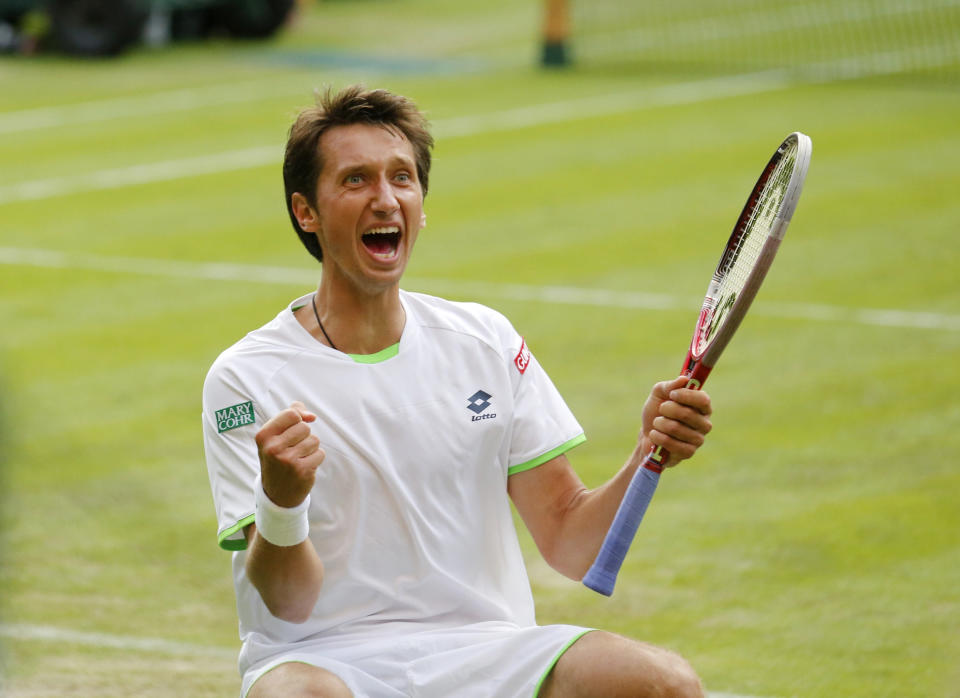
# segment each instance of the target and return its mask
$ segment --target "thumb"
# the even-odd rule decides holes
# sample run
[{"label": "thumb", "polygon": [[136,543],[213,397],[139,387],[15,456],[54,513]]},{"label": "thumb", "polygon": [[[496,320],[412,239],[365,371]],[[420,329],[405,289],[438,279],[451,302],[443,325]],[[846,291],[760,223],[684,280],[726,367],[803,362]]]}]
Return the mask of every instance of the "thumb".
[{"label": "thumb", "polygon": [[308,410],[303,402],[299,401],[295,401],[291,403],[291,408],[297,411],[304,422],[312,422],[316,420],[316,415]]},{"label": "thumb", "polygon": [[684,376],[680,376],[672,380],[659,382],[654,385],[653,394],[657,399],[664,401],[668,400],[671,391],[685,386],[688,379]]}]

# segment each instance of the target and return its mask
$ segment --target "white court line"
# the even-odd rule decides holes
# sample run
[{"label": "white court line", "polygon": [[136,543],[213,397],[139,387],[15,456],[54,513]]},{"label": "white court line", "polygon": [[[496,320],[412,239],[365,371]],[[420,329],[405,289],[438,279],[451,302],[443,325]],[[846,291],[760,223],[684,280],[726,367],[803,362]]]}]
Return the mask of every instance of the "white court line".
[{"label": "white court line", "polygon": [[[320,79],[319,75],[302,73],[295,77],[259,79],[225,85],[221,83],[162,90],[156,92],[103,98],[89,101],[59,104],[0,112],[0,135],[50,128],[72,127],[81,124],[188,111],[205,108],[257,102],[288,97],[299,97],[305,106],[312,101],[313,79]],[[339,79],[351,73],[351,67],[339,68],[324,66],[321,85],[333,84]],[[364,78],[368,83],[380,80],[381,74],[365,71]],[[490,66],[502,69],[512,67],[512,63],[490,62]]]},{"label": "white court line", "polygon": [[260,80],[224,85],[210,85],[161,91],[148,94],[116,97],[77,103],[16,110],[0,113],[0,135],[47,128],[55,128],[95,122],[194,110],[209,107],[262,101],[267,99],[300,95],[309,100],[310,94],[304,79],[288,84],[278,83],[276,79]]},{"label": "white court line", "polygon": [[[785,73],[773,71],[683,83],[551,103],[435,121],[432,130],[437,138],[447,139],[598,117],[657,107],[679,105],[756,93],[787,87],[789,83]],[[0,205],[18,202],[42,200],[58,196],[123,187],[281,164],[283,145],[273,146],[261,146],[213,154],[22,182],[0,186]]]},{"label": "white court line", "polygon": [[434,133],[439,138],[452,138],[505,130],[511,130],[606,116],[652,108],[675,106],[746,95],[786,88],[791,85],[789,72],[781,70],[759,72],[657,86],[631,91],[624,91],[511,109],[498,112],[445,119],[434,123]]},{"label": "white court line", "polygon": [[[78,252],[64,252],[43,249],[0,247],[0,264],[57,269],[71,269],[206,280],[251,282],[311,288],[319,282],[320,268],[313,269],[218,262],[203,262],[107,256]],[[646,310],[696,310],[703,299],[666,294],[568,286],[543,286],[443,279],[407,278],[405,287],[435,294],[546,303],[551,304]],[[960,331],[960,314],[895,309],[859,308],[819,304],[758,302],[751,309],[751,314],[843,324],[946,331]]]},{"label": "white court line", "polygon": [[[826,82],[902,72],[902,58],[895,54],[879,54],[814,64],[791,70],[779,69],[665,85],[504,110],[497,112],[436,120],[432,129],[437,139],[447,139],[568,122],[664,107],[684,105],[785,89],[795,84]],[[45,199],[53,197],[277,165],[281,161],[282,145],[267,145],[219,153],[0,185],[0,205]],[[79,119],[104,120],[112,105],[120,114],[135,115],[154,102],[162,110],[170,111],[214,104],[246,101],[240,92],[216,91],[203,98],[196,89],[157,93],[154,98],[120,98],[78,105]],[[56,106],[42,109],[0,114],[0,133],[6,123],[9,130],[22,129],[31,118],[40,124],[56,122],[61,117]],[[277,94],[285,93],[286,88],[277,88]]]},{"label": "white court line", "polygon": [[112,189],[149,183],[178,180],[184,178],[259,167],[279,162],[282,156],[282,146],[262,146],[216,154],[143,164],[120,168],[106,169],[76,175],[28,181],[0,187],[0,204],[36,200],[77,193]]},{"label": "white court line", "polygon": [[118,635],[69,629],[52,626],[16,623],[0,623],[0,637],[16,640],[27,640],[53,642],[95,647],[190,657],[210,657],[236,660],[239,650],[229,648],[200,645],[157,638]]},{"label": "white court line", "polygon": [[[0,637],[18,641],[44,641],[98,648],[104,648],[185,657],[199,657],[236,660],[239,650],[174,641],[164,639],[80,631],[52,626],[14,623],[12,624],[0,624]],[[758,698],[760,697],[724,692],[708,692],[708,698]]]},{"label": "white court line", "polygon": [[[779,69],[665,85],[504,110],[497,112],[436,120],[431,129],[439,140],[582,120],[649,109],[698,103],[783,89],[797,84],[823,82],[901,72],[903,65],[897,54],[875,54],[865,57],[813,64],[793,70]],[[0,185],[0,206],[11,203],[40,200],[58,196],[160,182],[280,164],[282,146],[264,145],[245,149],[50,178]],[[102,104],[108,104],[131,114],[151,103],[149,98],[118,98],[81,106],[80,114],[91,120],[105,118]],[[159,93],[154,99],[167,110],[186,109],[206,105],[195,89]],[[0,129],[7,117],[10,129],[20,128],[31,115],[27,112],[0,113]],[[36,110],[32,115],[39,124],[59,119],[56,107],[49,110]],[[211,104],[244,100],[228,92],[216,92],[209,97]]]}]

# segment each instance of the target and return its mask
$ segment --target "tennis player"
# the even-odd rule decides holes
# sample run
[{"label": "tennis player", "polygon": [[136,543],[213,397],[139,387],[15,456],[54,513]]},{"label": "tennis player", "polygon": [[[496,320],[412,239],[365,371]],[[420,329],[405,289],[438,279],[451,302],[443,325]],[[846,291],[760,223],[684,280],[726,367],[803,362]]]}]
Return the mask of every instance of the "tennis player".
[{"label": "tennis player", "polygon": [[693,455],[711,428],[709,395],[684,388],[683,378],[655,384],[641,411],[641,435],[625,466],[606,485],[588,491],[570,466],[566,453],[586,439],[582,429],[521,336],[501,314],[477,304],[456,303],[399,288],[424,218],[433,141],[415,104],[393,93],[354,86],[319,98],[291,127],[283,168],[288,211],[298,236],[323,267],[318,290],[293,301],[276,318],[229,348],[214,362],[203,388],[203,424],[209,475],[217,512],[220,546],[232,552],[241,640],[242,696],[265,697],[477,698],[702,696],[700,681],[687,662],[672,652],[603,631],[571,625],[539,626],[510,508],[511,499],[548,564],[573,579],[582,578],[596,554],[634,470],[652,444],[666,446],[674,464]]}]

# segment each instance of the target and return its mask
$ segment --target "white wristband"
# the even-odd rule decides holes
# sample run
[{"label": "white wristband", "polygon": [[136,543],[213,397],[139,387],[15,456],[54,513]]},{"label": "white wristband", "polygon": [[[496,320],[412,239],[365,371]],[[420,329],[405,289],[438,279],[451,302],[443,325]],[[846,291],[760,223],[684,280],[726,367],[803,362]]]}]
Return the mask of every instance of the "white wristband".
[{"label": "white wristband", "polygon": [[255,521],[259,535],[275,546],[288,547],[296,545],[307,539],[309,532],[308,510],[310,502],[310,495],[301,503],[294,507],[282,507],[273,502],[264,491],[259,473],[254,483],[255,495]]}]

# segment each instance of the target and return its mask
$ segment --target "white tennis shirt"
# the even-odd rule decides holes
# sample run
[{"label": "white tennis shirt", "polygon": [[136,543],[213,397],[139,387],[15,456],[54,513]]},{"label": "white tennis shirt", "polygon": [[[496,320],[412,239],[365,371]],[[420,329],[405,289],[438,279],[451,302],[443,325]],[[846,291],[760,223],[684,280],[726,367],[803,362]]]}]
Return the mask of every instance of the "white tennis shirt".
[{"label": "white tennis shirt", "polygon": [[[539,465],[586,440],[583,431],[544,371],[505,317],[489,308],[400,291],[407,320],[399,343],[375,355],[353,357],[320,344],[299,324],[292,311],[310,302],[310,295],[298,299],[265,326],[247,335],[217,358],[206,379],[203,396],[203,428],[209,476],[217,512],[219,545],[234,552],[233,569],[242,641],[241,671],[270,655],[270,648],[322,637],[339,644],[403,632],[457,627],[485,621],[503,621],[523,627],[535,624],[533,600],[510,509],[507,476]],[[254,436],[263,423],[297,399],[319,417],[310,425],[326,453],[310,497],[310,538],[325,566],[325,583],[308,622],[289,624],[272,616],[245,575],[245,543],[241,529],[254,519],[253,482],[260,469]]]}]

